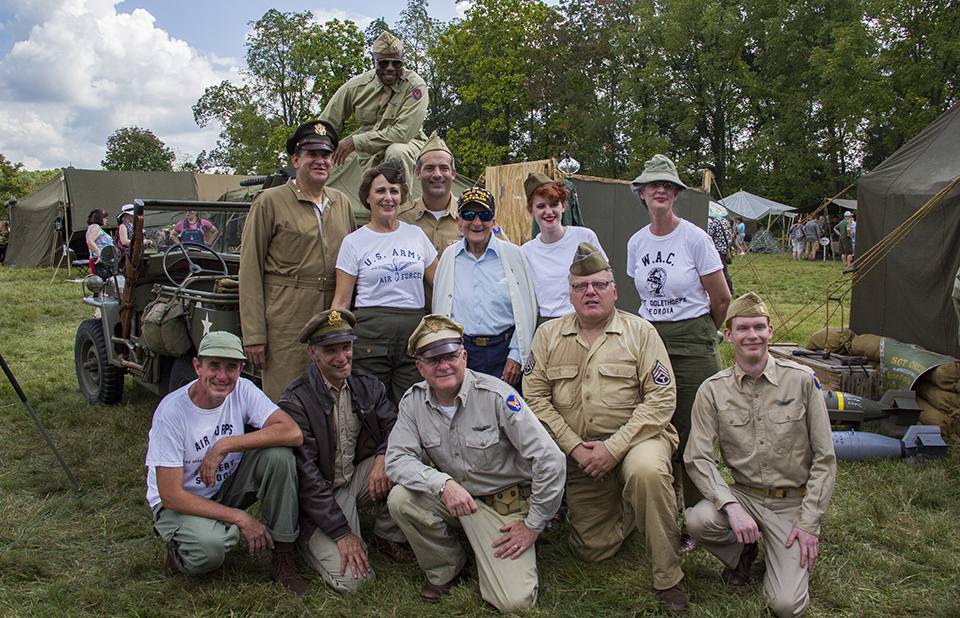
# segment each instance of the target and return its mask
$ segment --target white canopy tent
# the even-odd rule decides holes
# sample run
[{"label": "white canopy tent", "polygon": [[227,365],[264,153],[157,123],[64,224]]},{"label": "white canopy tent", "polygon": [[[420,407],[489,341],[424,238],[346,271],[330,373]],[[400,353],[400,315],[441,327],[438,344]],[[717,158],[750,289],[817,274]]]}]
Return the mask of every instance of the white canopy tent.
[{"label": "white canopy tent", "polygon": [[780,215],[786,212],[796,211],[796,209],[765,198],[760,197],[742,190],[719,201],[727,210],[743,218],[755,221],[771,215]]}]

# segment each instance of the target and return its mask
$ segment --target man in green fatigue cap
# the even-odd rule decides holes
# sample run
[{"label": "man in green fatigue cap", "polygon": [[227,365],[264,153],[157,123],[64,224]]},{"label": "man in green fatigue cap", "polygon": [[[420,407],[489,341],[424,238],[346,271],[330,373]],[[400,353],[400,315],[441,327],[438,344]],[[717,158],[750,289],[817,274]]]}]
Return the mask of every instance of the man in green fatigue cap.
[{"label": "man in green fatigue cap", "polygon": [[569,274],[571,303],[576,311],[542,325],[534,335],[532,356],[524,368],[523,390],[525,399],[568,458],[566,493],[571,531],[569,543],[576,557],[591,563],[612,557],[635,527],[644,532],[647,554],[652,563],[654,587],[664,608],[671,613],[684,612],[688,606],[679,552],[680,532],[676,522],[677,505],[673,484],[671,457],[678,444],[678,434],[670,422],[675,403],[675,380],[666,350],[654,327],[642,318],[616,309],[617,290],[612,269],[597,248],[586,242],[580,243]]},{"label": "man in green fatigue cap", "polygon": [[[766,305],[757,294],[751,292],[733,301],[728,308],[724,335],[734,346],[737,363],[707,379],[700,387],[692,411],[692,427],[683,459],[689,475],[705,498],[686,511],[686,526],[691,536],[723,562],[722,579],[732,586],[745,586],[750,578],[750,567],[758,553],[757,541],[764,536],[767,564],[763,587],[771,612],[779,618],[800,616],[809,606],[809,577],[818,556],[821,521],[829,505],[835,485],[836,462],[829,417],[815,372],[788,359],[776,359],[767,352],[772,330]],[[729,485],[717,469],[715,443],[735,482]]]},{"label": "man in green fatigue cap", "polygon": [[341,131],[351,116],[355,116],[360,129],[341,140],[333,155],[332,162],[340,167],[354,151],[362,172],[386,159],[399,158],[404,162],[407,178],[413,177],[413,162],[427,141],[422,126],[428,107],[429,99],[425,81],[416,73],[404,67],[402,41],[388,31],[384,31],[375,41],[372,50],[373,68],[351,79],[337,90],[319,117]]}]

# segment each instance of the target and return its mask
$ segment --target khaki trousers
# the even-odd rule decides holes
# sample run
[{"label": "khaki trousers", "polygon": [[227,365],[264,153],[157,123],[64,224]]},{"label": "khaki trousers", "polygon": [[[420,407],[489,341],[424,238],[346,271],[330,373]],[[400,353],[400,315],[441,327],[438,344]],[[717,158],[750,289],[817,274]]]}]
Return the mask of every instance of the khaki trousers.
[{"label": "khaki trousers", "polygon": [[569,543],[577,557],[590,563],[603,560],[615,554],[635,527],[644,531],[647,554],[652,563],[654,587],[659,590],[671,588],[683,578],[679,554],[680,532],[676,521],[677,509],[673,482],[670,443],[664,438],[657,437],[644,441],[630,449],[612,474],[599,482],[581,471],[574,460],[568,458],[566,496],[571,532]]},{"label": "khaki trousers", "polygon": [[465,565],[467,557],[456,536],[453,528],[463,528],[477,560],[481,597],[503,613],[512,613],[527,610],[535,603],[538,591],[538,576],[536,562],[535,547],[528,548],[517,560],[495,558],[494,541],[504,534],[499,530],[508,523],[525,519],[530,505],[525,499],[520,512],[504,516],[477,499],[477,512],[459,519],[451,516],[441,498],[395,485],[389,496],[388,503],[393,518],[405,534],[416,554],[420,565],[431,583],[441,585],[451,580]]},{"label": "khaki trousers", "polygon": [[317,313],[330,305],[325,293],[316,290],[288,287],[266,283],[264,287],[265,316],[267,333],[266,364],[261,376],[262,390],[272,401],[277,402],[280,395],[286,386],[306,370],[312,362],[307,352],[307,347],[298,340],[300,329]]},{"label": "khaki trousers", "polygon": [[[800,567],[800,544],[796,540],[789,549],[785,545],[800,514],[802,498],[765,498],[734,486],[732,490],[741,505],[757,523],[764,540],[766,568],[764,579],[764,592],[771,611],[779,618],[801,616],[809,604],[809,570]],[[718,511],[711,502],[705,500],[686,510],[686,523],[689,534],[730,568],[736,567],[743,548],[730,526],[726,514]]]},{"label": "khaki trousers", "polygon": [[[340,593],[352,593],[365,581],[374,581],[376,576],[371,568],[365,578],[359,577],[355,579],[349,566],[341,573],[342,560],[337,542],[318,528],[311,535],[309,539],[301,539],[299,543],[302,557],[311,568],[318,572],[329,586]],[[356,466],[350,482],[334,491],[334,497],[344,514],[353,533],[362,539],[360,531],[359,510],[374,503],[369,493],[369,477],[374,464],[375,457],[369,457]],[[385,504],[377,515],[374,525],[374,535],[390,540],[402,543],[406,542],[402,532],[392,519]]]}]

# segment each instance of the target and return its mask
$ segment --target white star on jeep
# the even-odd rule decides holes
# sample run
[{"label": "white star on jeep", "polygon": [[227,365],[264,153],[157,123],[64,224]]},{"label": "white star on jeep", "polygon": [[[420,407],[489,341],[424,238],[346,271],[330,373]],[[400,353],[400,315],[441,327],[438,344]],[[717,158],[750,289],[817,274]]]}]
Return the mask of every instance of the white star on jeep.
[{"label": "white star on jeep", "polygon": [[213,324],[212,321],[209,321],[209,315],[210,314],[206,313],[203,320],[201,322],[203,325],[203,337],[210,333],[210,328]]}]

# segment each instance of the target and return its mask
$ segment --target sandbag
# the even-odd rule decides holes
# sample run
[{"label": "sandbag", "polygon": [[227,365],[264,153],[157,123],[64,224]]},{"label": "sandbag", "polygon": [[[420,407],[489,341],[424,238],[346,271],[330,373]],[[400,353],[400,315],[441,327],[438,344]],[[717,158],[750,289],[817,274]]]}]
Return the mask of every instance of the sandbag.
[{"label": "sandbag", "polygon": [[158,354],[170,356],[179,356],[190,351],[193,346],[188,330],[182,304],[177,300],[158,298],[146,306],[142,319],[141,333],[145,343],[150,350]]},{"label": "sandbag", "polygon": [[882,337],[878,335],[868,334],[856,335],[848,345],[849,353],[854,356],[866,356],[870,361],[879,362],[880,358],[880,345]]},{"label": "sandbag", "polygon": [[956,414],[952,415],[946,413],[936,408],[929,402],[921,397],[917,397],[916,402],[921,409],[921,413],[919,417],[920,423],[924,425],[935,425],[940,427],[942,433],[945,438],[952,438],[951,442],[956,443],[959,436],[960,438],[960,415]]},{"label": "sandbag", "polygon": [[832,353],[849,354],[848,344],[856,335],[850,328],[829,327],[829,338],[826,327],[812,334],[805,347],[809,350],[826,350]]},{"label": "sandbag", "polygon": [[947,391],[960,392],[960,362],[953,362],[942,365],[935,368],[930,372],[927,375],[931,382],[939,388]]},{"label": "sandbag", "polygon": [[960,408],[960,393],[941,389],[931,382],[925,380],[921,380],[916,384],[915,389],[919,395],[937,409],[949,414],[956,413]]}]

